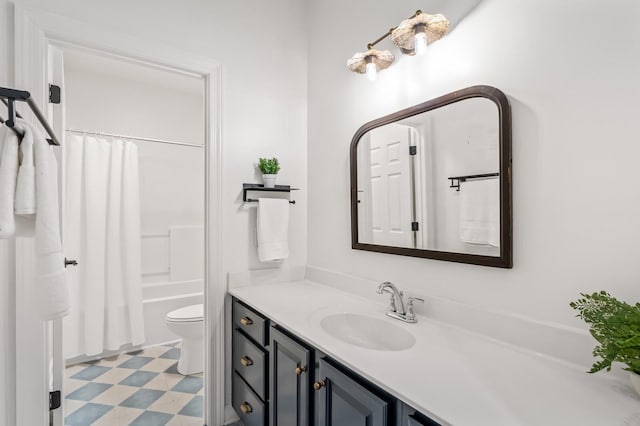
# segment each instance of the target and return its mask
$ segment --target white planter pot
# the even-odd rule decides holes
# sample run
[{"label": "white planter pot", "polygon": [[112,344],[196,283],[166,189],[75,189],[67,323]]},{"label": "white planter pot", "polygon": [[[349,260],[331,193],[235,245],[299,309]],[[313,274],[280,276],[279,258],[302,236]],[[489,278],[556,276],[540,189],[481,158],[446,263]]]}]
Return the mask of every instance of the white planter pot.
[{"label": "white planter pot", "polygon": [[637,393],[640,395],[640,375],[635,373],[631,371],[629,371],[629,375],[631,383]]},{"label": "white planter pot", "polygon": [[274,188],[276,180],[277,174],[263,174],[262,176],[263,184],[265,188]]}]

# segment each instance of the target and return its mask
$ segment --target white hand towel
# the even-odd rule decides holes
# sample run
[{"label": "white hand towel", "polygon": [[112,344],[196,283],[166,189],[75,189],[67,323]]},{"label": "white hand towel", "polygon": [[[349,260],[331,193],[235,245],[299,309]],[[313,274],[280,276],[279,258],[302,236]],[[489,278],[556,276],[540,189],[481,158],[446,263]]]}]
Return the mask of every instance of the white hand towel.
[{"label": "white hand towel", "polygon": [[257,221],[258,257],[261,262],[279,261],[287,258],[289,254],[288,241],[289,201],[284,199],[280,199],[258,198]]},{"label": "white hand towel", "polygon": [[43,320],[49,320],[62,317],[68,313],[70,307],[68,290],[65,277],[64,260],[61,243],[59,224],[58,191],[58,180],[57,163],[51,147],[43,135],[29,123],[21,121],[18,126],[25,131],[25,138],[31,137],[33,141],[34,151],[36,199],[37,207],[35,226],[36,276],[37,283],[39,311]]},{"label": "white hand towel", "polygon": [[472,180],[460,182],[460,237],[463,242],[474,244],[481,244],[490,245],[496,247],[500,247],[500,180],[496,178],[491,178],[487,179]]},{"label": "white hand towel", "polygon": [[18,149],[19,143],[17,135],[10,129],[3,125],[1,129],[4,134],[0,134],[0,239],[5,239],[10,238],[14,235],[15,231],[14,201],[18,168]]},{"label": "white hand towel", "polygon": [[[15,196],[15,203],[14,210],[16,215],[31,215],[36,213],[35,167],[34,163],[33,144],[33,132],[26,132],[20,145],[21,160],[18,173]],[[16,127],[23,131],[25,127],[24,121],[18,119]]]}]

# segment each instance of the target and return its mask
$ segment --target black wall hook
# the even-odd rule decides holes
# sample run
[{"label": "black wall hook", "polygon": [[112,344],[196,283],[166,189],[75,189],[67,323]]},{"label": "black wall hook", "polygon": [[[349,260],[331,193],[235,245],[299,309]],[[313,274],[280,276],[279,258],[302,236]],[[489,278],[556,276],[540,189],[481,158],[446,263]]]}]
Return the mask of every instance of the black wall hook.
[{"label": "black wall hook", "polygon": [[8,116],[7,120],[5,122],[6,126],[11,127],[9,128],[14,128],[15,124],[15,113],[16,115],[15,106],[15,99],[13,98],[8,98],[7,100]]}]

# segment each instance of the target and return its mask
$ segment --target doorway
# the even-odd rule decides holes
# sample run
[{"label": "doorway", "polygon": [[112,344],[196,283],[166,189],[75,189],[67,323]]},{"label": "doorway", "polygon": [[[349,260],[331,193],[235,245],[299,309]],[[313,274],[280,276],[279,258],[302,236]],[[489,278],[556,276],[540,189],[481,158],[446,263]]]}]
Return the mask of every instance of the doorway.
[{"label": "doorway", "polygon": [[[221,81],[219,64],[209,58],[189,54],[184,51],[116,33],[112,31],[16,4],[15,9],[15,86],[31,92],[33,98],[43,111],[47,112],[57,134],[62,134],[66,127],[60,117],[59,108],[47,104],[48,83],[54,81],[56,76],[48,60],[52,47],[70,47],[125,60],[126,62],[151,65],[156,68],[176,71],[201,77],[204,84],[204,121],[205,203],[205,243],[204,307],[205,363],[204,387],[207,397],[204,406],[204,423],[209,424],[224,424],[224,346],[223,315],[225,287],[221,265]],[[30,272],[33,268],[32,246],[28,240],[16,241],[16,334],[22,337],[16,342],[16,373],[21,379],[16,385],[16,417],[19,424],[47,424],[50,416],[56,425],[63,425],[62,408],[49,412],[49,391],[61,389],[64,363],[61,343],[57,345],[62,327],[62,321],[46,323],[34,320],[37,316],[30,302],[35,290]],[[53,364],[50,356],[53,352]]]},{"label": "doorway", "polygon": [[[71,313],[62,320],[62,338],[54,341],[53,346],[61,344],[64,361],[64,425],[108,424],[112,425],[177,423],[186,425],[203,423],[204,388],[203,377],[204,364],[203,337],[205,161],[204,152],[204,80],[200,77],[63,45],[52,46],[62,65],[64,128],[62,146],[59,151],[63,241],[65,254],[74,264],[67,269],[67,279],[71,292]],[[189,328],[187,344],[181,336],[184,327]]]}]

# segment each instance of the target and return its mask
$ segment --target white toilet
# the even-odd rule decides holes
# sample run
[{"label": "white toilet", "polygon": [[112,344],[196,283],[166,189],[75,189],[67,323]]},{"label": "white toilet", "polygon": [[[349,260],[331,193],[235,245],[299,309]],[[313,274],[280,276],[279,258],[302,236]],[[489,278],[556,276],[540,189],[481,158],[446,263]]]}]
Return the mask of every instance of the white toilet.
[{"label": "white toilet", "polygon": [[182,338],[182,347],[177,369],[180,374],[187,375],[196,374],[203,371],[204,361],[204,348],[203,344],[204,334],[204,311],[203,304],[198,304],[180,308],[170,312],[166,316],[166,322],[168,329]]}]

